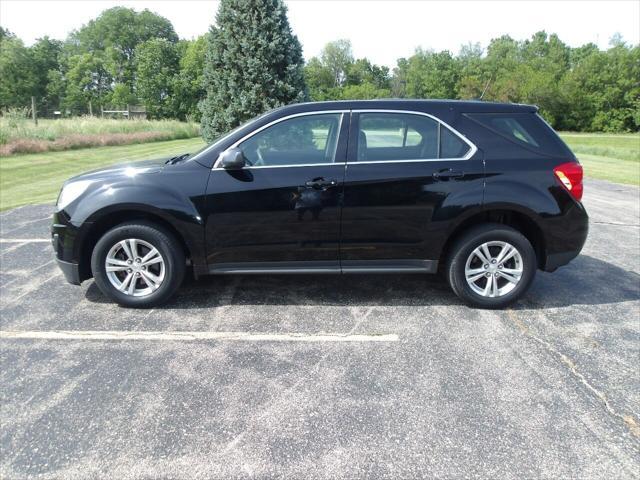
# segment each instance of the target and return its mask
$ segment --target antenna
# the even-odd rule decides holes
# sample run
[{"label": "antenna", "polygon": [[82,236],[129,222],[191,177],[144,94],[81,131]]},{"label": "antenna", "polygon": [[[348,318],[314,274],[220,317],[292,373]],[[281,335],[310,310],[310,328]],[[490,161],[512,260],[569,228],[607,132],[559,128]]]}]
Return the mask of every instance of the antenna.
[{"label": "antenna", "polygon": [[482,100],[484,95],[486,92],[491,82],[492,78],[493,77],[490,77],[486,84],[480,97],[479,96],[479,100]]}]

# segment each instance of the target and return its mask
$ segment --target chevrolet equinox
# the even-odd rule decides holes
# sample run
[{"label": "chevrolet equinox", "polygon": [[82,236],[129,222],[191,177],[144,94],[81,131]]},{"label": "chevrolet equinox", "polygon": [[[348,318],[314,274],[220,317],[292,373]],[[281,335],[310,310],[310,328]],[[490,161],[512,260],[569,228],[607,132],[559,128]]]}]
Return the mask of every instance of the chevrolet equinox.
[{"label": "chevrolet equinox", "polygon": [[586,239],[589,219],[581,202],[583,170],[573,153],[532,106],[472,101],[380,100],[295,104],[273,110],[238,127],[198,152],[161,160],[119,165],[73,177],[62,186],[53,217],[52,240],[58,262],[67,280],[74,285],[92,277],[101,291],[113,301],[128,307],[152,307],[169,299],[179,287],[188,268],[196,277],[207,274],[442,273],[455,293],[470,306],[500,308],[518,299],[529,288],[537,269],[552,271],[577,257]]}]

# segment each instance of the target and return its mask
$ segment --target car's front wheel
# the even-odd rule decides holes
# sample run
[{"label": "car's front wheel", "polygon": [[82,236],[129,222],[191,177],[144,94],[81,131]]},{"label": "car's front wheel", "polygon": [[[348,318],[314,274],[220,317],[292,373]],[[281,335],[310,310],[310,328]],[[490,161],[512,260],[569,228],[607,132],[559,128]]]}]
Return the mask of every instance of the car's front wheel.
[{"label": "car's front wheel", "polygon": [[456,241],[451,250],[447,267],[447,277],[454,292],[469,305],[484,308],[499,308],[504,307],[520,298],[528,289],[535,275],[537,267],[536,255],[532,246],[526,237],[513,228],[499,224],[486,224],[471,228]]},{"label": "car's front wheel", "polygon": [[127,223],[116,227],[105,233],[94,247],[91,262],[92,270],[96,284],[105,295],[121,305],[129,307],[152,307],[163,303],[173,295],[182,282],[185,270],[185,257],[182,247],[170,233],[155,225],[146,223]]}]

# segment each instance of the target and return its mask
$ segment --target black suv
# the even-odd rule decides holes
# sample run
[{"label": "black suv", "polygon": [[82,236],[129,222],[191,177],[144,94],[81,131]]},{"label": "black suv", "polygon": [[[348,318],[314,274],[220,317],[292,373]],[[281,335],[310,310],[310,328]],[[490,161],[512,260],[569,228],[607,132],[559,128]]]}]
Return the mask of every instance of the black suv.
[{"label": "black suv", "polygon": [[150,307],[167,300],[180,285],[188,267],[196,277],[207,274],[337,273],[443,273],[456,294],[471,306],[502,307],[517,299],[528,289],[538,268],[549,272],[577,257],[587,237],[588,218],[582,203],[582,169],[575,156],[532,106],[469,101],[380,100],[296,104],[273,110],[240,126],[197,153],[161,160],[116,166],[75,177],[65,183],[59,196],[52,225],[52,240],[59,265],[70,283],[79,284],[92,276],[104,295],[125,306]]}]

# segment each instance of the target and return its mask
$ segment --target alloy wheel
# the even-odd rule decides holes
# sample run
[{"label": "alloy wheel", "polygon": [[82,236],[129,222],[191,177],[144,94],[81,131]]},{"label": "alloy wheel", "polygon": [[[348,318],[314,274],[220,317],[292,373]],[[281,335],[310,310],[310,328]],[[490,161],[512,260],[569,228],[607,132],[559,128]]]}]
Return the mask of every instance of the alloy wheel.
[{"label": "alloy wheel", "polygon": [[110,283],[119,291],[127,295],[141,297],[149,295],[158,289],[162,284],[165,278],[165,260],[157,249],[150,243],[140,239],[131,238],[120,241],[111,247],[105,259],[105,270]]},{"label": "alloy wheel", "polygon": [[519,251],[510,243],[502,241],[490,241],[482,244],[473,250],[467,259],[465,266],[465,278],[469,286],[476,294],[489,298],[501,297],[513,291],[519,283],[523,274],[523,260]]}]

